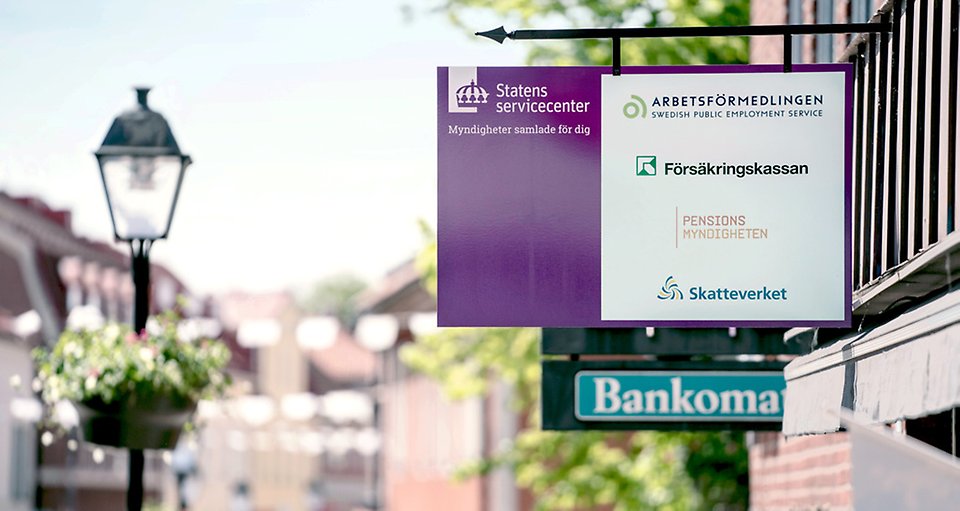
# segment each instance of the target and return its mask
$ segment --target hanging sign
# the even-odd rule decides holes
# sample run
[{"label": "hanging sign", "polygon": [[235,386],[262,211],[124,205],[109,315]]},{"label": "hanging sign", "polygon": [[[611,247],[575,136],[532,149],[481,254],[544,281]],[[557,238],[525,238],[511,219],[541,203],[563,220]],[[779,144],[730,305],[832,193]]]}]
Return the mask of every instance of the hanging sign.
[{"label": "hanging sign", "polygon": [[667,430],[672,429],[695,430],[779,430],[782,426],[785,390],[783,371],[784,361],[762,361],[740,362],[730,360],[676,361],[629,361],[608,359],[603,361],[542,360],[542,380],[541,423],[544,430]]},{"label": "hanging sign", "polygon": [[850,319],[850,197],[851,67],[845,64],[797,65],[792,73],[783,73],[781,66],[716,66],[623,68],[623,76],[611,76],[608,68],[440,68],[438,74],[438,281],[438,319],[443,326],[540,326],[547,327],[848,326]]},{"label": "hanging sign", "polygon": [[674,421],[700,422],[721,421],[782,421],[785,381],[782,372],[686,371],[667,372],[649,371],[580,371],[575,378],[575,415],[579,421],[634,421],[651,422]]}]

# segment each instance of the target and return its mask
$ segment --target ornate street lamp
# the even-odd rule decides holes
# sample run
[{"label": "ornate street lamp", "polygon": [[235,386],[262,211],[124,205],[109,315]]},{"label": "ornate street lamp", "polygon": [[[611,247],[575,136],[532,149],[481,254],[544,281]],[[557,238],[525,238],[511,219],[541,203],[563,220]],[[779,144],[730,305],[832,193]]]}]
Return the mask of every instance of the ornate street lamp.
[{"label": "ornate street lamp", "polygon": [[[131,251],[131,269],[135,292],[133,326],[138,333],[145,328],[149,309],[149,251],[154,240],[166,238],[170,228],[184,174],[191,161],[189,156],[181,152],[168,123],[161,114],[150,109],[147,102],[148,88],[136,88],[138,105],[116,117],[101,146],[94,154],[98,161],[116,240],[129,242]],[[130,456],[127,507],[129,511],[138,511],[142,508],[144,455],[143,449],[130,449]]]},{"label": "ornate street lamp", "polygon": [[171,224],[185,170],[191,164],[191,158],[181,152],[168,123],[161,114],[150,109],[147,102],[148,88],[137,88],[138,105],[132,109],[121,113],[114,121],[96,155],[100,168],[116,239],[123,241],[166,239]]}]

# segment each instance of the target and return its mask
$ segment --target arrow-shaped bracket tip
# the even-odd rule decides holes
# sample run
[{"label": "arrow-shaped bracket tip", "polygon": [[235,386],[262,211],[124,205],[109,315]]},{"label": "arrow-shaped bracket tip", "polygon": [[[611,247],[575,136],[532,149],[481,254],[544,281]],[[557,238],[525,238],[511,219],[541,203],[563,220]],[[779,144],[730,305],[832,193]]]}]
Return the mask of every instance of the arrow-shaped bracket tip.
[{"label": "arrow-shaped bracket tip", "polygon": [[505,30],[503,26],[484,32],[476,32],[475,35],[489,38],[501,44],[502,44],[504,40],[510,37],[508,33]]}]

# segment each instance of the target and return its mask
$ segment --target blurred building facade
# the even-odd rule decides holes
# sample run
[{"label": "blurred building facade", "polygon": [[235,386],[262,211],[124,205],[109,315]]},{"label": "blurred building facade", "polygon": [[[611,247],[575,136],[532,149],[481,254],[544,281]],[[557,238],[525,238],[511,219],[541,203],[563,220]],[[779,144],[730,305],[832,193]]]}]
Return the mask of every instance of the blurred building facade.
[{"label": "blurred building facade", "polygon": [[[410,262],[391,272],[355,300],[361,317],[354,330],[332,317],[304,313],[290,293],[230,294],[217,298],[216,316],[223,328],[223,338],[242,354],[241,368],[234,368],[235,386],[223,403],[202,403],[199,414],[200,430],[188,447],[196,464],[185,486],[191,509],[231,509],[238,498],[254,510],[326,511],[454,509],[468,511],[512,511],[531,508],[532,503],[516,488],[512,473],[505,469],[461,482],[453,479],[456,469],[491,453],[515,436],[519,419],[510,406],[511,390],[505,385],[495,385],[487,397],[451,402],[434,382],[407,369],[397,356],[403,345],[436,327],[436,302],[420,285],[419,276]],[[368,340],[362,324],[370,317],[390,319],[389,339]],[[168,484],[165,502],[173,504],[178,492]]]},{"label": "blurred building facade", "polygon": [[[198,412],[200,427],[195,437],[184,445],[193,463],[184,487],[190,509],[248,509],[260,511],[351,511],[376,508],[373,473],[381,436],[374,426],[373,384],[374,356],[356,343],[347,328],[332,317],[305,314],[289,292],[249,294],[232,292],[215,300],[223,338],[246,356],[241,366],[233,369],[234,384],[229,396],[221,402],[202,403]],[[168,487],[166,502],[173,503],[178,495],[176,488]]]},{"label": "blurred building facade", "polygon": [[[0,509],[107,509],[124,507],[127,482],[126,451],[99,447],[82,443],[75,428],[70,428],[64,436],[39,435],[35,425],[41,411],[32,386],[34,372],[30,350],[42,346],[53,346],[69,319],[129,321],[132,315],[133,288],[129,276],[127,256],[108,245],[87,240],[72,234],[70,211],[54,210],[38,199],[12,197],[0,192],[0,362],[0,375],[10,380],[0,383]],[[177,278],[159,265],[154,265],[153,305],[159,308],[171,307],[177,295],[187,291]],[[166,472],[159,453],[151,453],[146,459],[145,488],[148,498],[158,499]],[[65,424],[76,423],[75,410],[61,410]]]},{"label": "blurred building facade", "polygon": [[453,478],[456,469],[496,451],[502,443],[512,441],[518,429],[518,416],[510,407],[511,390],[505,385],[492,385],[493,391],[486,396],[454,401],[446,397],[438,385],[425,376],[412,372],[400,360],[398,355],[404,344],[414,342],[417,334],[430,333],[431,326],[436,329],[436,302],[422,286],[413,262],[409,262],[392,271],[359,298],[359,310],[366,315],[393,318],[396,324],[395,337],[380,354],[378,395],[380,423],[384,438],[379,467],[382,477],[379,490],[389,511],[401,511],[453,509],[468,511],[514,511],[527,508],[528,504],[516,487],[512,473],[503,468],[487,476],[458,481]]},{"label": "blurred building facade", "polygon": [[319,346],[304,339],[304,348],[310,362],[310,392],[320,397],[319,419],[325,447],[317,458],[322,472],[315,484],[316,495],[323,504],[323,511],[351,511],[357,509],[377,509],[382,503],[376,490],[376,461],[382,445],[381,434],[375,421],[375,383],[376,358],[374,354],[360,345],[346,327],[337,323],[338,327],[332,341],[322,341]]},{"label": "blurred building facade", "polygon": [[[890,479],[857,477],[865,467],[857,458],[856,441],[841,429],[841,416],[847,412],[859,420],[887,426],[889,430],[936,447],[942,454],[957,457],[957,407],[960,403],[960,321],[960,295],[956,294],[957,252],[960,247],[957,168],[958,21],[960,8],[957,3],[922,0],[757,0],[751,3],[752,24],[873,22],[889,25],[893,31],[881,34],[794,36],[792,62],[851,62],[854,68],[853,119],[853,329],[844,330],[794,330],[786,341],[802,343],[812,350],[786,367],[787,390],[783,433],[756,433],[750,447],[751,510],[865,509],[865,498],[884,494],[907,494],[913,488],[891,456],[886,463]],[[782,42],[778,36],[751,40],[752,63],[781,62]],[[902,509],[896,500],[886,500],[889,509]]]},{"label": "blurred building facade", "polygon": [[[190,509],[243,509],[245,505],[252,510],[288,509],[294,511],[306,509],[306,490],[316,473],[312,455],[300,448],[298,433],[301,425],[286,420],[279,410],[282,396],[306,391],[306,364],[292,339],[297,317],[292,297],[282,292],[257,295],[230,294],[216,299],[217,316],[222,328],[221,337],[230,345],[233,352],[242,354],[232,371],[233,386],[225,402],[202,402],[198,412],[199,431],[184,446],[189,476],[182,486]],[[171,492],[166,500],[172,503],[179,492]]]},{"label": "blurred building facade", "polygon": [[9,317],[0,326],[0,376],[12,380],[9,386],[6,381],[0,381],[0,508],[15,511],[25,511],[34,509],[34,493],[36,485],[37,447],[37,434],[32,420],[36,409],[36,401],[28,385],[33,371],[27,343],[14,330]]}]

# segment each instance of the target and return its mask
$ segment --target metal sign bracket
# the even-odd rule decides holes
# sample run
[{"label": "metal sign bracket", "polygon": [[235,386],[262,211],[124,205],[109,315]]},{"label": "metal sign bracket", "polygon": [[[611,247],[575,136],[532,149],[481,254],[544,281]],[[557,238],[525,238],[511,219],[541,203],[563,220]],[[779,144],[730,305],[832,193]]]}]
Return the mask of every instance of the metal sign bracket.
[{"label": "metal sign bracket", "polygon": [[717,26],[690,27],[596,28],[566,29],[524,29],[507,32],[502,26],[485,32],[476,32],[475,35],[489,38],[502,44],[505,39],[518,40],[564,40],[587,39],[612,39],[612,74],[618,77],[621,73],[621,38],[707,37],[781,36],[783,40],[783,71],[787,73],[792,71],[792,35],[848,34],[861,33],[888,33],[892,31],[891,21],[886,20],[876,23],[807,24],[795,25],[788,24],[778,25]]}]

